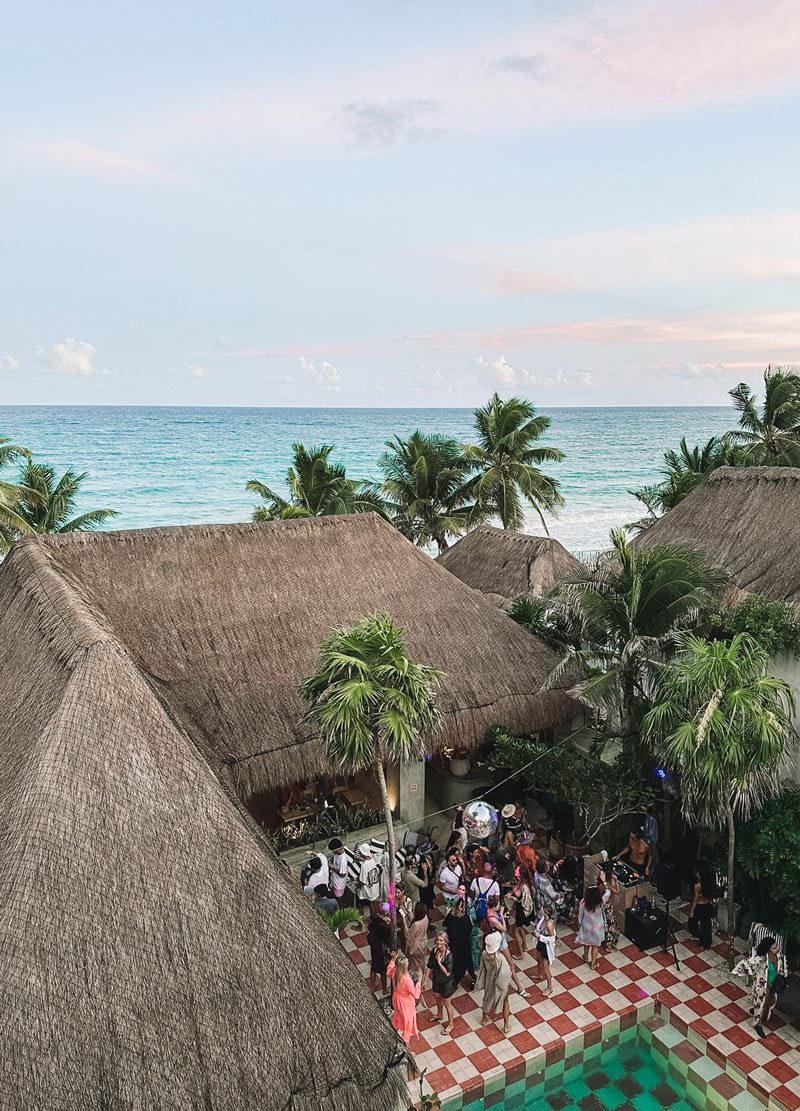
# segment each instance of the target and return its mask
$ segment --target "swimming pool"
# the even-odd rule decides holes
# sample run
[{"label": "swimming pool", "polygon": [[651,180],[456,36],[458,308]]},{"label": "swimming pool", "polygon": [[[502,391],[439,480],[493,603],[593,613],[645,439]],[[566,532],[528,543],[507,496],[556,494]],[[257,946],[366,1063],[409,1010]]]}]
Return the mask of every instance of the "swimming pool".
[{"label": "swimming pool", "polygon": [[[686,1041],[680,1032],[657,1016],[630,1028],[613,1033],[610,1037],[527,1076],[509,1083],[487,1081],[485,1094],[479,1101],[462,1103],[465,1111],[594,1111],[709,1111],[765,1111],[764,1104],[744,1089],[719,1066]],[[452,1111],[449,1101],[443,1111]]]}]

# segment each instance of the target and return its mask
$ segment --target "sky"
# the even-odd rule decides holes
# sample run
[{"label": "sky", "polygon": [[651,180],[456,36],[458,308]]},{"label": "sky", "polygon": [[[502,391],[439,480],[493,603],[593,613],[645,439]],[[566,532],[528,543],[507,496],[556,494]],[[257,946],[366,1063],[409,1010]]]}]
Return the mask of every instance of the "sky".
[{"label": "sky", "polygon": [[766,364],[800,364],[800,3],[796,0],[494,0],[307,0],[304,4],[191,1],[29,3],[6,15],[0,51],[0,394],[5,404],[448,406],[480,404],[492,392],[524,395],[540,405],[721,404],[738,380],[757,384]]}]

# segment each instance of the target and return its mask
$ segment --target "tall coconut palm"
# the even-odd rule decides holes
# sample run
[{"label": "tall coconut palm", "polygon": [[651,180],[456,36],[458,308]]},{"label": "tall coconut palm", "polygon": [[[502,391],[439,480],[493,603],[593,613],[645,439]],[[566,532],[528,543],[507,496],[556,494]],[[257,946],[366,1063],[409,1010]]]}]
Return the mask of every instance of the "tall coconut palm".
[{"label": "tall coconut palm", "polygon": [[747,819],[764,801],[778,793],[781,762],[796,739],[792,723],[796,703],[790,685],[770,674],[771,657],[746,633],[736,635],[730,642],[705,640],[687,633],[678,638],[679,653],[664,670],[657,687],[654,704],[643,722],[643,734],[650,739],[660,759],[679,774],[683,814],[696,824],[728,829],[728,870],[727,903],[731,967],[733,963],[735,817]]},{"label": "tall coconut palm", "polygon": [[350,628],[337,628],[322,642],[315,672],[301,684],[301,694],[310,705],[304,718],[321,731],[331,764],[349,773],[372,768],[378,781],[386,817],[390,873],[392,948],[396,947],[396,914],[394,901],[396,841],[386,779],[387,764],[420,759],[425,755],[424,735],[430,736],[439,726],[440,720],[434,697],[443,673],[409,659],[402,630],[384,613],[362,619]]},{"label": "tall coconut palm", "polygon": [[2,542],[6,551],[11,541],[19,535],[30,534],[51,534],[93,530],[117,515],[115,510],[107,509],[95,509],[73,516],[81,484],[88,477],[86,473],[77,473],[70,469],[58,478],[52,466],[27,460],[21,468],[17,499],[13,507],[14,513],[21,519],[24,527],[3,529]]},{"label": "tall coconut palm", "polygon": [[[31,531],[24,520],[14,508],[21,496],[20,484],[0,481],[0,551],[5,551],[15,535],[23,535]],[[16,461],[30,458],[30,453],[27,449],[14,444],[6,438],[0,436],[0,469]]]},{"label": "tall coconut palm", "polygon": [[330,462],[330,457],[335,445],[323,445],[308,449],[301,443],[294,443],[293,448],[293,465],[288,468],[285,476],[290,495],[285,498],[260,481],[253,479],[246,482],[246,489],[259,495],[267,503],[254,509],[253,521],[269,521],[278,519],[372,512],[385,515],[386,509],[377,487],[371,483],[348,479],[344,465]]},{"label": "tall coconut palm", "polygon": [[382,488],[391,520],[400,531],[417,545],[425,548],[435,543],[440,553],[448,547],[450,540],[463,534],[471,523],[477,523],[478,517],[469,489],[468,478],[471,468],[456,440],[437,434],[425,434],[418,430],[405,439],[397,436],[386,442],[387,451],[380,456],[379,465],[384,475]]},{"label": "tall coconut palm", "polygon": [[800,375],[786,368],[768,366],[764,374],[764,402],[759,411],[757,398],[746,383],[740,383],[729,393],[739,414],[739,427],[728,434],[730,441],[741,445],[745,463],[752,465],[800,466]]},{"label": "tall coconut palm", "polygon": [[604,712],[612,731],[628,735],[648,704],[658,663],[662,662],[676,631],[691,625],[710,605],[721,583],[720,575],[711,569],[699,553],[677,545],[633,549],[622,530],[611,530],[612,550],[601,558],[596,568],[585,568],[566,578],[556,589],[551,604],[557,614],[560,610],[562,623],[579,630],[581,648],[570,650],[548,680],[551,685],[565,675],[578,677],[574,692],[580,700]]},{"label": "tall coconut palm", "polygon": [[538,415],[530,402],[517,398],[502,400],[496,392],[484,407],[475,410],[474,423],[478,442],[463,449],[475,472],[471,487],[478,511],[485,516],[498,516],[505,529],[520,530],[524,524],[524,505],[529,504],[538,515],[546,532],[545,512],[553,513],[563,502],[558,481],[540,470],[541,463],[562,461],[563,453],[555,447],[534,446],[550,425],[549,418]]}]

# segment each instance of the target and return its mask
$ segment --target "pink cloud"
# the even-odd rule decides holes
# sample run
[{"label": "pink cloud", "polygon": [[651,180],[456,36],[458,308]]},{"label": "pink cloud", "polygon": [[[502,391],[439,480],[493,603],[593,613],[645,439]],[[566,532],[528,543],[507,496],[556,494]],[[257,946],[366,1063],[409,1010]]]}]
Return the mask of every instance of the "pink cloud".
[{"label": "pink cloud", "polygon": [[163,180],[172,176],[171,172],[164,167],[143,159],[78,142],[58,139],[24,144],[28,154],[39,160],[73,172],[109,179],[132,181],[146,181]]},{"label": "pink cloud", "polygon": [[601,346],[657,345],[686,343],[704,345],[726,343],[766,353],[781,350],[794,362],[800,350],[800,309],[727,313],[716,313],[674,318],[638,318],[548,322],[522,328],[506,328],[489,332],[472,331],[427,333],[408,336],[408,340],[435,348],[475,348],[511,350],[538,345],[571,341]]},{"label": "pink cloud", "polygon": [[[517,134],[560,123],[666,114],[692,107],[779,95],[800,88],[800,27],[795,0],[766,0],[762,4],[725,0],[699,4],[694,0],[612,0],[588,16],[565,14],[550,20],[536,19],[513,35],[471,41],[463,35],[449,52],[416,50],[410,66],[407,52],[386,44],[375,50],[372,63],[359,56],[358,65],[268,80],[254,90],[234,86],[210,88],[206,97],[194,95],[120,127],[137,149],[157,150],[156,161],[177,151],[247,144],[251,152],[278,159],[338,157],[349,148],[351,157],[366,157],[363,144],[353,147],[353,105],[357,110],[357,133],[372,150],[406,144],[422,131],[428,138]],[[414,114],[435,105],[432,127],[415,122]]]}]

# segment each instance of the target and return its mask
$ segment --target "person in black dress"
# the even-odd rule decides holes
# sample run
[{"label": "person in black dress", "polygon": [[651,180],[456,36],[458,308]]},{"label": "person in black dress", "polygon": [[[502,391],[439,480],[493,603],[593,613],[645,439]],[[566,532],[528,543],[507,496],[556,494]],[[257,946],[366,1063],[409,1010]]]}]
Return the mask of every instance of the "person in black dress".
[{"label": "person in black dress", "polygon": [[444,931],[436,935],[434,946],[429,956],[423,988],[430,978],[437,1009],[435,1016],[439,1022],[443,1017],[443,1006],[447,1013],[447,1020],[443,1033],[452,1033],[455,1017],[451,998],[455,989],[453,974],[453,956],[450,950],[448,936]]},{"label": "person in black dress", "polygon": [[377,914],[370,916],[367,934],[367,941],[371,955],[369,982],[370,990],[375,992],[380,984],[383,994],[387,994],[387,969],[389,957],[391,938],[391,925],[388,913],[382,913],[382,907]]},{"label": "person in black dress", "polygon": [[453,959],[453,979],[455,988],[459,987],[466,973],[470,974],[470,984],[468,990],[472,990],[475,974],[472,951],[472,922],[466,911],[466,907],[463,898],[458,898],[448,913],[444,921],[444,929],[447,934]]}]

